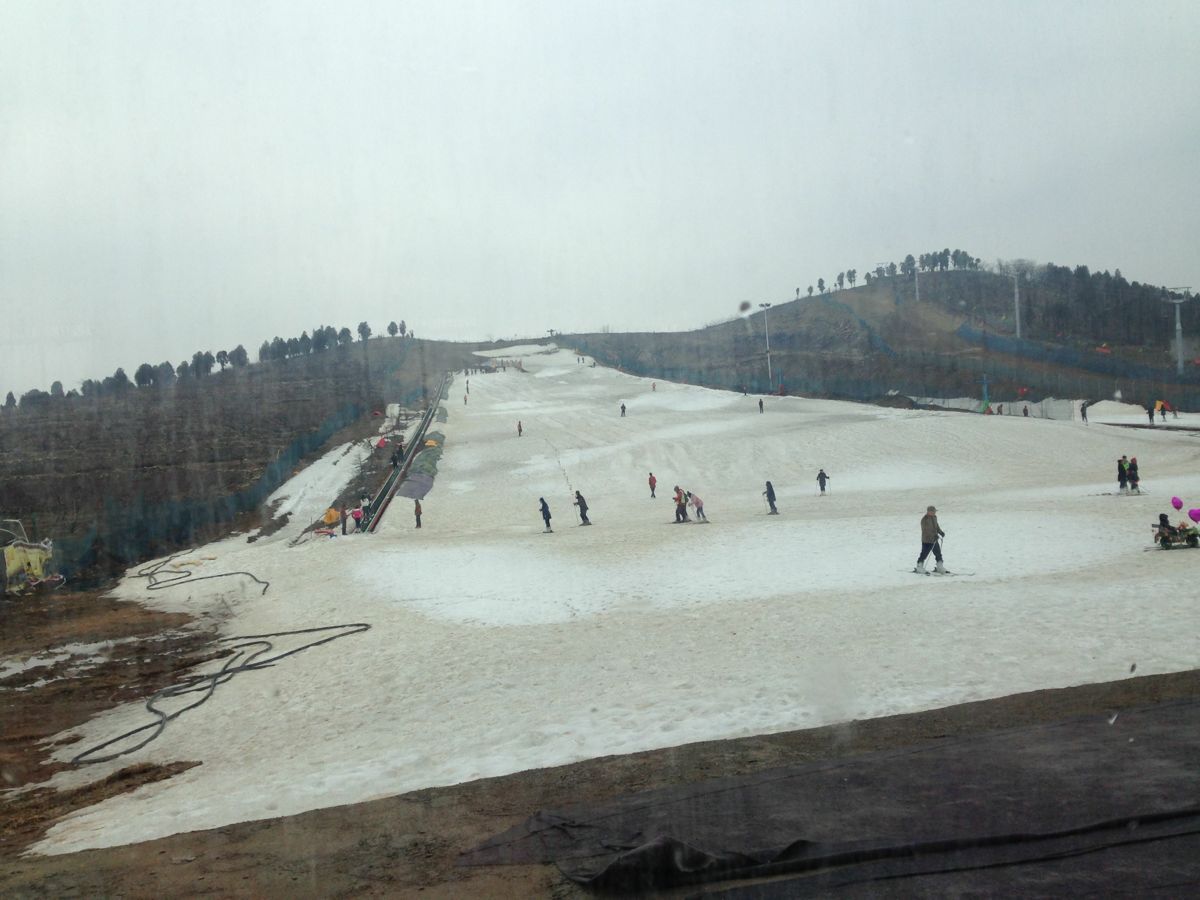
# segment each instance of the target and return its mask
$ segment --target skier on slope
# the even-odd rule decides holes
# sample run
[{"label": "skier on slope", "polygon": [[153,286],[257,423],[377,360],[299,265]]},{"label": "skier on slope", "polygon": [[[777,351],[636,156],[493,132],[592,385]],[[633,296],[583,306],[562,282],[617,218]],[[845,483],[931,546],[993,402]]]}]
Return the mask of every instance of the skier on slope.
[{"label": "skier on slope", "polygon": [[702,499],[695,493],[689,492],[689,502],[694,508],[697,521],[707,521],[707,517],[704,511],[704,504]]},{"label": "skier on slope", "polygon": [[582,525],[591,525],[587,513],[588,509],[588,505],[585,499],[579,491],[575,491],[575,498],[574,505],[579,507],[581,522]]},{"label": "skier on slope", "polygon": [[651,499],[656,497],[655,491],[657,482],[656,476],[650,471],[648,481]]},{"label": "skier on slope", "polygon": [[1140,493],[1140,475],[1138,469],[1137,457],[1132,457],[1129,461],[1127,469],[1127,474],[1130,493]]},{"label": "skier on slope", "polygon": [[422,507],[419,499],[414,498],[414,506],[415,526],[416,530],[421,528]]},{"label": "skier on slope", "polygon": [[822,468],[817,475],[816,480],[819,486],[821,495],[826,494],[826,485],[827,481],[831,480],[831,476],[827,475]]},{"label": "skier on slope", "polygon": [[766,498],[770,508],[769,515],[777,515],[778,511],[775,504],[776,496],[775,491],[771,482],[767,480],[766,485],[766,490],[762,493]]},{"label": "skier on slope", "polygon": [[519,420],[517,424],[517,431],[518,437],[521,437],[523,432],[523,426],[521,421]]},{"label": "skier on slope", "polygon": [[924,562],[932,549],[936,562],[934,571],[940,574],[945,573],[939,541],[939,537],[944,537],[945,533],[939,526],[936,514],[936,508],[932,505],[927,507],[927,511],[920,521],[921,531],[922,548],[914,572],[921,574],[927,574],[925,569]]},{"label": "skier on slope", "polygon": [[626,414],[626,405],[622,402],[620,406],[620,416],[625,418]]},{"label": "skier on slope", "polygon": [[540,511],[544,521],[546,532],[551,532],[551,513],[547,503],[544,498],[539,498],[540,507]]},{"label": "skier on slope", "polygon": [[689,521],[686,509],[686,494],[677,484],[674,488],[674,501],[676,506],[675,519],[675,523],[684,523]]},{"label": "skier on slope", "polygon": [[1123,494],[1128,492],[1128,475],[1127,468],[1128,462],[1126,456],[1123,455],[1117,462],[1117,472],[1119,491]]}]

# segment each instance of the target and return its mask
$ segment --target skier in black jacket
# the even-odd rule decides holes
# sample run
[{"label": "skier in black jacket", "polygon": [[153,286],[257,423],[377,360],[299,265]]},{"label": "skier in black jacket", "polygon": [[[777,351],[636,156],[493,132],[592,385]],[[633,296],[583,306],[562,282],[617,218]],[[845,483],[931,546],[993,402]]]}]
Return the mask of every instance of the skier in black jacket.
[{"label": "skier in black jacket", "polygon": [[777,515],[778,511],[775,504],[776,496],[772,483],[768,480],[766,483],[766,490],[762,493],[767,499],[770,509],[770,514]]},{"label": "skier in black jacket", "polygon": [[831,480],[831,477],[826,474],[822,468],[816,477],[820,490],[820,494],[823,495],[826,493],[826,485],[827,481]]},{"label": "skier in black jacket", "polygon": [[579,491],[575,491],[575,505],[579,507],[582,525],[589,525],[591,524],[587,516],[588,506],[586,501]]},{"label": "skier in black jacket", "polygon": [[551,531],[551,513],[547,503],[544,498],[539,498],[540,509],[545,525],[545,531]]}]

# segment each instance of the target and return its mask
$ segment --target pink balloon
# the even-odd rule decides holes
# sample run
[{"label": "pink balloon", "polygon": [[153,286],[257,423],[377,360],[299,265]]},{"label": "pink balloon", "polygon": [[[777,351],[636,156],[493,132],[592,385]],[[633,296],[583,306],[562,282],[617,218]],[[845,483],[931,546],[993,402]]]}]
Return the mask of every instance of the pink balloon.
[{"label": "pink balloon", "polygon": [[1188,515],[1190,519],[1194,522],[1200,523],[1200,508],[1193,508],[1188,511]]},{"label": "pink balloon", "polygon": [[1182,500],[1177,496],[1171,497],[1171,503],[1174,509],[1178,510],[1182,509],[1183,504]]}]

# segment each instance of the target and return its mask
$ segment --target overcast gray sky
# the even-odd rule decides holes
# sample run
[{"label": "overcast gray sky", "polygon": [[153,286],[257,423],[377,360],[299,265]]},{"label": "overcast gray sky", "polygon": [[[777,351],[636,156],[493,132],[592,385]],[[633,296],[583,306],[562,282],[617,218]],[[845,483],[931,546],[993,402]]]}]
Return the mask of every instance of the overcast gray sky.
[{"label": "overcast gray sky", "polygon": [[0,2],[0,300],[6,313],[0,341],[0,393],[80,380],[243,343],[255,358],[261,340],[367,320],[378,334],[395,318],[429,338],[497,338],[561,330],[690,328],[730,315],[741,301],[783,301],[819,278],[948,245],[987,259],[1018,257],[1120,270],[1130,279],[1197,288],[1200,3],[1020,3],[584,2],[115,2]]}]

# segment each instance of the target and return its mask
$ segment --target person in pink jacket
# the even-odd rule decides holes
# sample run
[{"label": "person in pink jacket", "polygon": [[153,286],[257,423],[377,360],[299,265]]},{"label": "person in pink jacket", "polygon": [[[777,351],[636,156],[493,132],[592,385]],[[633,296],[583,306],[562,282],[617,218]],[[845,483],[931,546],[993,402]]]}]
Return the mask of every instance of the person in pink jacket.
[{"label": "person in pink jacket", "polygon": [[703,501],[696,493],[689,493],[689,499],[690,505],[692,505],[695,511],[697,521],[708,521],[704,511],[704,506]]}]

